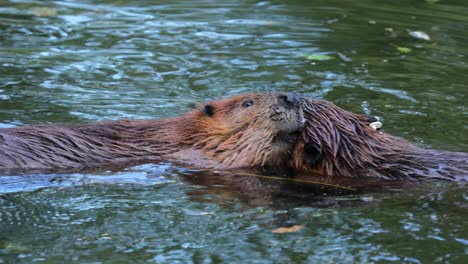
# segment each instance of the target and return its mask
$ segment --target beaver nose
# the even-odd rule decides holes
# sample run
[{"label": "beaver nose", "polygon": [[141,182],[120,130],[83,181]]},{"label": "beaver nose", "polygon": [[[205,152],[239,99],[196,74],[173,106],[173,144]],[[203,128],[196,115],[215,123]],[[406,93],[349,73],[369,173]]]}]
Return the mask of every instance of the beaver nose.
[{"label": "beaver nose", "polygon": [[278,100],[280,103],[294,105],[292,106],[297,106],[299,102],[299,97],[297,94],[293,93],[288,93],[284,94],[279,94],[278,96]]}]

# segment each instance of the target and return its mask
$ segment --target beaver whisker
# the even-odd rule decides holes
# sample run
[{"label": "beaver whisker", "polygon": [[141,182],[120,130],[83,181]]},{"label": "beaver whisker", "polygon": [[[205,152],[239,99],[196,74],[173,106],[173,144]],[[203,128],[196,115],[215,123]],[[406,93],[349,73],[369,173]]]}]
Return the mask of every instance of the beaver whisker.
[{"label": "beaver whisker", "polygon": [[298,130],[290,132],[282,131],[281,131],[274,136],[272,141],[277,143],[279,142],[284,143],[282,142],[291,143],[295,143],[301,134],[302,132],[301,130]]}]

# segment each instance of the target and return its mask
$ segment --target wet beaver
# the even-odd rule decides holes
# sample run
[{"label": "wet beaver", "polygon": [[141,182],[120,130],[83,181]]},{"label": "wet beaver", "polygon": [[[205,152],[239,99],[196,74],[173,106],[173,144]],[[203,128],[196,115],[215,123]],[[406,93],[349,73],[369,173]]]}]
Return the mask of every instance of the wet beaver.
[{"label": "wet beaver", "polygon": [[62,126],[52,125],[27,126],[14,128],[0,129],[0,171],[32,170],[41,171],[53,169],[75,169],[104,167],[110,164],[129,163],[133,164],[152,161],[177,161],[207,168],[277,167],[284,166],[290,159],[294,146],[303,127],[304,121],[299,99],[295,94],[279,93],[268,93],[264,94],[246,94],[208,103],[197,109],[177,117],[159,120],[112,121],[87,124]]},{"label": "wet beaver", "polygon": [[369,116],[356,114],[344,110],[329,102],[303,98],[302,103],[305,120],[305,128],[296,147],[292,166],[305,173],[328,177],[377,177],[387,179],[410,179],[424,177],[451,180],[468,180],[468,153],[442,151],[419,148],[405,140],[371,128],[369,124],[374,121]]}]

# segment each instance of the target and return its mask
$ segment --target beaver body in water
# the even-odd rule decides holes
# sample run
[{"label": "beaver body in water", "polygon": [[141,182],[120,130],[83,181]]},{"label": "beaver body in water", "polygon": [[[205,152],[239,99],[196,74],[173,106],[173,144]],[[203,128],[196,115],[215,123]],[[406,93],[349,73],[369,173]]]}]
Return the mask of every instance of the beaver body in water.
[{"label": "beaver body in water", "polygon": [[468,153],[439,151],[419,148],[409,142],[369,127],[370,120],[368,116],[346,111],[329,102],[305,98],[296,94],[280,93],[256,93],[236,96],[211,102],[178,117],[159,120],[119,121],[101,122],[93,124],[61,126],[54,125],[34,126],[0,129],[0,171],[65,171],[103,167],[121,164],[136,164],[145,162],[168,161],[191,165],[201,168],[225,169],[240,168],[252,169],[256,168],[295,172],[302,177],[341,178],[346,179],[361,178],[408,179],[419,178],[434,178],[452,180],[468,180]]},{"label": "beaver body in water", "polygon": [[266,94],[246,94],[208,103],[201,107],[178,117],[159,120],[119,121],[102,122],[91,124],[62,126],[52,125],[26,126],[14,128],[0,129],[0,171],[31,170],[40,171],[56,169],[72,170],[101,167],[122,163],[138,163],[156,161],[178,161],[201,167],[210,168],[281,167],[289,161],[293,148],[302,129],[304,121],[299,99],[296,95],[283,93],[270,93]]},{"label": "beaver body in water", "polygon": [[304,98],[302,104],[305,121],[305,127],[296,147],[292,166],[306,175],[314,175],[328,177],[375,177],[387,179],[400,179],[433,178],[449,180],[468,180],[468,153],[443,151],[420,148],[405,140],[371,128],[369,124],[374,121],[367,116],[353,113],[342,109],[330,102]]}]

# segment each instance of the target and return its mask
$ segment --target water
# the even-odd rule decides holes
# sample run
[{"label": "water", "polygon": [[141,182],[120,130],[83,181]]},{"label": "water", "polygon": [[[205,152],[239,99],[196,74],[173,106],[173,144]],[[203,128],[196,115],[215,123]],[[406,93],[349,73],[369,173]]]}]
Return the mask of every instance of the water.
[{"label": "water", "polygon": [[[345,109],[383,116],[385,130],[425,147],[468,152],[466,98],[468,86],[468,7],[463,0],[443,0],[433,5],[423,1],[242,1],[115,1],[0,1],[0,127],[44,123],[81,123],[113,119],[154,119],[178,115],[193,108],[199,102],[249,91],[295,91],[334,102]],[[0,263],[21,262],[82,262],[231,263],[235,262],[280,263],[374,262],[379,263],[466,263],[468,259],[468,196],[465,185],[443,183],[400,186],[383,191],[321,196],[300,186],[265,179],[250,189],[237,188],[228,181],[211,182],[213,178],[223,177],[213,172],[200,172],[170,164],[148,164],[121,170],[79,174],[56,174],[0,177]],[[303,229],[295,233],[275,234],[274,228],[302,225]],[[315,61],[305,58],[311,54],[333,56],[333,60]],[[430,41],[409,36],[413,31],[422,31],[430,36]],[[409,53],[400,52],[395,46],[412,49]]]}]

